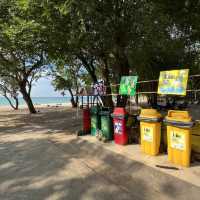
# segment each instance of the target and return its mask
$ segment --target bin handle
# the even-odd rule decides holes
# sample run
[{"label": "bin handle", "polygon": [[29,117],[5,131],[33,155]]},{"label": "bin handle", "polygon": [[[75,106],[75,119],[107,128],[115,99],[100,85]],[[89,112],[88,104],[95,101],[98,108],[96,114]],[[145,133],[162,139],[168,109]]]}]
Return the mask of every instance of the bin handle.
[{"label": "bin handle", "polygon": [[186,111],[174,110],[169,110],[168,112],[168,116],[172,116],[174,112],[175,113],[183,113],[187,114],[188,117],[188,113]]},{"label": "bin handle", "polygon": [[137,119],[139,121],[153,122],[161,122],[162,121],[162,117],[158,118],[152,118],[142,117],[138,116]]},{"label": "bin handle", "polygon": [[190,128],[194,126],[194,122],[193,121],[189,122],[174,121],[169,121],[171,120],[164,119],[163,122],[167,124],[169,124],[173,126],[185,128],[183,127],[187,128]]}]

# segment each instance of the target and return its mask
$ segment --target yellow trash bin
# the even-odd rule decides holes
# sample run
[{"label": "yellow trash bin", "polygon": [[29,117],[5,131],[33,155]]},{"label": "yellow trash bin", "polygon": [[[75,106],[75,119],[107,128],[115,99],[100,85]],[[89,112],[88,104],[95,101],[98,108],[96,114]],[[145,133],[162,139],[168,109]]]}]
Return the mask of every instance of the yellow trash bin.
[{"label": "yellow trash bin", "polygon": [[193,125],[192,119],[187,111],[181,111],[172,110],[168,111],[168,114],[164,121],[167,125],[167,129],[168,149],[168,160],[173,163],[179,165],[183,166],[188,167],[190,166],[191,146],[191,138],[190,129]]},{"label": "yellow trash bin", "polygon": [[139,115],[138,120],[140,121],[140,125],[141,143],[141,150],[147,154],[155,156],[156,155],[159,153],[160,142],[161,134],[161,122],[160,124],[161,118],[161,114],[156,111],[158,110],[152,109],[142,109],[141,112],[140,117]]}]

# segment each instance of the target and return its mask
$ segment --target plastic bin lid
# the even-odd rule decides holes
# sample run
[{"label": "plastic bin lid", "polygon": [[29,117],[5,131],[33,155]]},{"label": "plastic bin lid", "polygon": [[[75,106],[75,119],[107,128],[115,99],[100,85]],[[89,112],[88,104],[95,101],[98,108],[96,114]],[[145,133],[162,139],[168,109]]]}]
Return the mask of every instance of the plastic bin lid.
[{"label": "plastic bin lid", "polygon": [[99,107],[98,106],[94,106],[92,107],[91,108],[91,113],[97,113],[99,111]]},{"label": "plastic bin lid", "polygon": [[112,113],[112,109],[107,107],[103,107],[99,113],[101,115],[110,115]]},{"label": "plastic bin lid", "polygon": [[100,113],[98,114],[102,115],[106,115],[106,116],[111,114],[111,112],[109,111],[100,111]]},{"label": "plastic bin lid", "polygon": [[126,108],[118,107],[116,109],[115,107],[113,114],[111,115],[116,116],[126,116],[128,114],[125,109]]},{"label": "plastic bin lid", "polygon": [[165,119],[168,121],[173,121],[184,122],[188,123],[186,122],[191,122],[192,120],[191,116],[190,116],[188,111],[181,111],[173,110],[169,110],[168,113],[167,117]]},{"label": "plastic bin lid", "polygon": [[150,118],[156,119],[160,119],[162,117],[160,113],[155,109],[142,109],[140,114],[139,118],[149,118],[152,119]]}]

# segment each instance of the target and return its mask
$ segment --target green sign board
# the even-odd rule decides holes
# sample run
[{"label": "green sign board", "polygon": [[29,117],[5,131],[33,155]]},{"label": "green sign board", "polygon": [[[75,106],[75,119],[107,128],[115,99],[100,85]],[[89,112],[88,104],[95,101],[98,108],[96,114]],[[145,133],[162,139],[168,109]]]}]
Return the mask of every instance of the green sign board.
[{"label": "green sign board", "polygon": [[136,86],[138,78],[138,76],[122,76],[120,84],[120,87],[119,94],[123,95],[127,95],[134,96],[136,93]]}]

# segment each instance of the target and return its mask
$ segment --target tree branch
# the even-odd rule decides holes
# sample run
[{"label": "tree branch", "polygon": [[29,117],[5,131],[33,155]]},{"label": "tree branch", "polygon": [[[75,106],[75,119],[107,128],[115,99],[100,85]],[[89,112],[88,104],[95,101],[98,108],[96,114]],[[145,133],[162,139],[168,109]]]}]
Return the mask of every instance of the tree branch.
[{"label": "tree branch", "polygon": [[3,95],[7,100],[12,108],[15,110],[16,108],[13,104],[12,102],[7,95],[6,93],[5,95]]},{"label": "tree branch", "polygon": [[16,76],[13,75],[9,73],[8,74],[6,73],[2,73],[1,72],[0,77],[6,77],[16,79]]},{"label": "tree branch", "polygon": [[76,54],[77,57],[83,64],[91,76],[94,82],[97,82],[97,78],[95,74],[95,69],[92,61],[90,64],[89,64],[86,59],[83,55],[78,54],[77,56]]},{"label": "tree branch", "polygon": [[42,54],[38,57],[40,57],[40,60],[37,61],[26,73],[27,77],[30,76],[31,73],[35,70],[41,67],[44,61],[43,55]]},{"label": "tree branch", "polygon": [[4,62],[7,64],[14,64],[12,62],[5,58],[5,56],[1,53],[0,52],[0,57],[3,61]]}]

